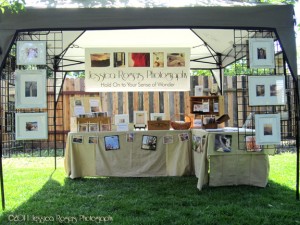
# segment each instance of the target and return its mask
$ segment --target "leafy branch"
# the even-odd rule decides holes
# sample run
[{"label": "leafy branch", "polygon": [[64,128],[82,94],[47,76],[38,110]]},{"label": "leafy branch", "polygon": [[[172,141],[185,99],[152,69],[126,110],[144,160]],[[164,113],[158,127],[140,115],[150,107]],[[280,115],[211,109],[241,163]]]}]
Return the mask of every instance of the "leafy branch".
[{"label": "leafy branch", "polygon": [[12,13],[17,13],[21,11],[25,10],[25,0],[0,0],[0,9],[2,14],[3,14],[8,10]]}]

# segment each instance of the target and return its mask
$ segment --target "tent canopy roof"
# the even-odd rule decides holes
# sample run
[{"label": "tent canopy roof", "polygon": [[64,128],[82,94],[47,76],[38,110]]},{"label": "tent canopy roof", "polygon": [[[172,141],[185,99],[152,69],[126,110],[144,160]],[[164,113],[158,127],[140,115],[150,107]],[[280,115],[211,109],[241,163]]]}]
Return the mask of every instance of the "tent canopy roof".
[{"label": "tent canopy roof", "polygon": [[[218,68],[217,55],[222,55],[222,67],[226,66],[234,61],[232,50],[233,46],[234,29],[245,29],[252,30],[269,29],[275,32],[287,57],[292,74],[296,75],[296,50],[294,30],[293,5],[267,5],[263,6],[239,7],[195,7],[173,8],[108,8],[88,9],[84,8],[76,9],[57,9],[53,8],[39,9],[28,8],[25,12],[17,14],[0,14],[0,46],[3,51],[0,55],[1,67],[3,67],[5,58],[18,32],[59,30],[64,33],[63,48],[67,49],[64,59],[70,58],[82,60],[84,55],[82,54],[85,47],[101,47],[118,46],[123,47],[154,46],[158,47],[179,46],[190,47],[192,52],[191,59],[192,59],[191,68],[203,69],[208,68]],[[84,68],[78,65],[66,69],[75,70]],[[197,62],[192,61],[197,58],[206,58]]]}]

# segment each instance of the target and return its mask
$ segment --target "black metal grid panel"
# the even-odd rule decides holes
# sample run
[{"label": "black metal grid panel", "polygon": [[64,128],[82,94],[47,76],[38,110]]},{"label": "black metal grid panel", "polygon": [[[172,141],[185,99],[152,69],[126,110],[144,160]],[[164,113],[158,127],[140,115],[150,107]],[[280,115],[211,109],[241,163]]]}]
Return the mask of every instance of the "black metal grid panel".
[{"label": "black metal grid panel", "polygon": [[[235,50],[235,56],[237,60],[235,64],[237,78],[236,87],[237,110],[238,122],[237,120],[238,127],[242,127],[246,128],[255,129],[255,114],[280,114],[281,143],[275,146],[276,152],[285,151],[295,151],[296,147],[296,121],[297,113],[295,94],[295,82],[288,69],[286,63],[280,44],[274,32],[267,30],[249,30],[245,32],[245,30],[234,30]],[[249,106],[249,99],[248,78],[251,76],[272,76],[284,76],[285,80],[285,96],[287,100],[285,105],[275,106],[276,105]],[[275,60],[275,68],[261,68],[257,69],[249,68],[249,43],[248,45],[249,38],[274,38]],[[246,136],[255,137],[255,131],[251,131],[239,130],[239,150],[246,150]],[[263,150],[274,149],[274,145],[265,145],[261,146]],[[242,54],[244,57],[239,58]]]},{"label": "black metal grid panel", "polygon": [[[54,70],[54,61],[56,55],[61,53],[63,49],[63,36],[62,32],[50,32],[27,32],[19,34],[14,44],[6,61],[5,67],[1,75],[1,84],[0,88],[1,98],[1,121],[2,153],[4,157],[9,157],[17,155],[28,156],[36,156],[63,155],[64,151],[65,135],[60,131],[64,131],[63,120],[63,96],[57,97],[56,93],[60,93],[56,85],[60,85],[63,81],[63,77],[56,77],[57,81],[55,83]],[[47,69],[47,109],[15,109],[15,70],[26,70],[28,69],[32,70],[39,69]],[[14,120],[16,112],[22,113],[31,112],[48,112],[48,131],[49,135],[47,140],[25,140],[19,141],[15,140],[15,129],[16,129]],[[16,43],[20,40],[42,40],[47,42],[47,65],[41,66],[20,66],[16,65]],[[60,65],[62,67],[61,62]]]}]

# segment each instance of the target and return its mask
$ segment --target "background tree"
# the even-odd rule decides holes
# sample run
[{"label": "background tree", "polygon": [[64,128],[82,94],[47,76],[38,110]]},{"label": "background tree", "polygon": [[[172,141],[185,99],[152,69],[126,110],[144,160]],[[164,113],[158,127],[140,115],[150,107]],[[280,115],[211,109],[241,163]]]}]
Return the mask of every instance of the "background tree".
[{"label": "background tree", "polygon": [[18,13],[20,11],[25,10],[25,0],[0,0],[0,9],[2,14],[3,14],[7,11],[10,11],[12,13]]}]

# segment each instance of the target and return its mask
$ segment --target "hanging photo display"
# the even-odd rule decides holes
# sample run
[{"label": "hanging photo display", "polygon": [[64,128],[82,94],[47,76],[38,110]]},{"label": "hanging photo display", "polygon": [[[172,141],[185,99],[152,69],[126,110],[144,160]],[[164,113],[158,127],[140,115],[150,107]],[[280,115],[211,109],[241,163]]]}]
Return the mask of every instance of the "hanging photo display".
[{"label": "hanging photo display", "polygon": [[17,65],[45,65],[46,63],[46,54],[47,56],[46,49],[46,41],[18,41],[17,44]]},{"label": "hanging photo display", "polygon": [[136,91],[190,91],[190,68],[189,64],[190,60],[190,48],[102,48],[87,48],[85,51],[85,91],[90,92],[113,92]]}]

